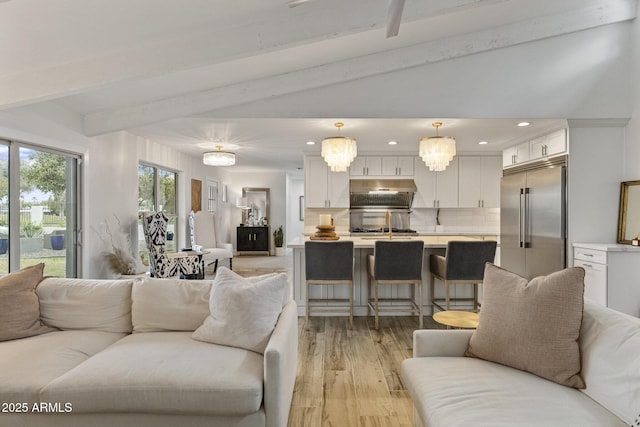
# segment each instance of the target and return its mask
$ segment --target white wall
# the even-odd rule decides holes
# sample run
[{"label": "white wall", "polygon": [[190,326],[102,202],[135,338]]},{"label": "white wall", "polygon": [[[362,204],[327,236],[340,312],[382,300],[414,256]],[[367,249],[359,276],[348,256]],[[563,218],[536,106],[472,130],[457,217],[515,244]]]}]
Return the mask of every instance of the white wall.
[{"label": "white wall", "polygon": [[626,133],[624,175],[624,181],[636,180],[640,180],[640,84],[637,79],[640,74],[640,24],[637,24],[637,18],[633,36],[635,40],[634,48],[630,55],[633,59],[633,68],[632,75],[636,84],[634,90],[634,105],[630,120],[627,126]]},{"label": "white wall", "polygon": [[567,230],[568,240],[568,264],[572,265],[573,253],[571,244],[578,242],[595,242],[612,243],[616,241],[620,182],[623,180],[623,167],[625,132],[623,125],[615,126],[606,126],[597,121],[589,122],[576,122],[569,120],[569,136],[570,150],[568,172],[568,226]]},{"label": "white wall", "polygon": [[[300,221],[300,197],[304,195],[304,175],[298,176],[287,176],[287,211],[285,240],[285,244],[295,238],[301,236],[304,232],[304,219]],[[301,207],[304,213],[304,206]]]}]

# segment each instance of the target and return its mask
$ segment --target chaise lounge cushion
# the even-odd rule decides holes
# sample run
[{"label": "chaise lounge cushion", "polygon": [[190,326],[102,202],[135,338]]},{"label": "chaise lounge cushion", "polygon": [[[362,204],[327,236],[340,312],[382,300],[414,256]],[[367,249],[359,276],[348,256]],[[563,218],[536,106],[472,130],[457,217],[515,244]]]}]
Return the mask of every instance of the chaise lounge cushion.
[{"label": "chaise lounge cushion", "polygon": [[541,426],[622,427],[628,426],[600,404],[574,388],[566,387],[517,369],[479,359],[466,357],[419,357],[402,361],[402,380],[413,399],[416,410],[426,426],[450,426],[537,427]]},{"label": "chaise lounge cushion", "polygon": [[478,327],[471,337],[466,355],[491,361],[526,371],[566,386],[584,389],[585,385],[580,373],[581,367],[579,340],[583,311],[584,272],[583,268],[569,268],[549,275],[529,280],[487,262],[485,270],[483,290],[483,303]]},{"label": "chaise lounge cushion", "polygon": [[209,297],[212,284],[212,280],[198,280],[160,279],[147,277],[134,280],[132,292],[132,320],[134,333],[145,332],[172,331],[193,331],[201,325],[209,313]]},{"label": "chaise lounge cushion", "polygon": [[40,299],[42,321],[46,324],[64,330],[91,330],[118,333],[128,333],[132,332],[131,315],[131,296],[132,280],[117,280],[75,279],[71,281],[64,278],[55,278],[51,277],[43,280],[37,288],[37,293]]},{"label": "chaise lounge cushion", "polygon": [[277,274],[253,283],[222,266],[218,271],[212,287],[209,302],[210,314],[199,328],[193,334],[193,339],[212,343],[237,347],[253,351],[262,354],[267,344],[282,309],[287,286],[287,274]]},{"label": "chaise lounge cushion", "polygon": [[0,341],[29,337],[52,331],[50,327],[43,325],[40,319],[40,305],[38,297],[35,291],[36,287],[43,277],[44,264],[37,265],[28,267],[0,278]]},{"label": "chaise lounge cushion", "polygon": [[38,393],[45,385],[88,359],[95,354],[122,338],[125,334],[119,334],[96,331],[59,331],[17,340],[8,341],[0,343],[0,382],[2,386],[0,396],[0,402],[24,402],[31,403],[39,401]]},{"label": "chaise lounge cushion", "polygon": [[47,385],[42,392],[43,401],[72,402],[74,413],[120,413],[124,412],[178,414],[227,415],[250,414],[260,410],[263,397],[263,357],[256,353],[236,348],[209,344],[192,340],[190,332],[155,332],[129,335]]}]

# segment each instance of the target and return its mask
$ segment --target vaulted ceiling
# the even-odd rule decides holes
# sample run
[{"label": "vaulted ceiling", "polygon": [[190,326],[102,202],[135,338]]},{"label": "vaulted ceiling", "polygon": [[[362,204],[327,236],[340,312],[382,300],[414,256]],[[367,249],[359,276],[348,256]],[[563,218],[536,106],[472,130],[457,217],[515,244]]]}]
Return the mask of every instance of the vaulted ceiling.
[{"label": "vaulted ceiling", "polygon": [[[226,148],[245,153],[244,166],[289,169],[301,164],[301,152],[319,152],[319,144],[310,147],[304,143],[333,134],[333,121],[345,120],[344,133],[357,137],[360,151],[415,151],[419,137],[434,134],[430,122],[443,117],[403,117],[389,111],[385,117],[363,117],[355,104],[346,117],[331,116],[331,102],[348,104],[350,99],[318,100],[329,105],[314,111],[306,111],[293,104],[284,112],[273,113],[265,109],[243,108],[273,99],[281,99],[321,88],[337,87],[371,77],[442,62],[634,19],[638,0],[405,0],[398,36],[386,38],[387,15],[390,2],[383,0],[311,0],[290,8],[285,0],[0,0],[0,109],[17,108],[51,101],[81,115],[87,137],[125,130],[196,155],[220,143]],[[528,131],[514,127],[516,119],[484,121],[461,117],[446,118],[441,132],[457,137],[460,151],[497,150],[515,139],[562,125],[559,120],[537,120]],[[476,145],[481,138],[492,141],[487,149]],[[393,138],[402,144],[391,149],[386,143]]]}]

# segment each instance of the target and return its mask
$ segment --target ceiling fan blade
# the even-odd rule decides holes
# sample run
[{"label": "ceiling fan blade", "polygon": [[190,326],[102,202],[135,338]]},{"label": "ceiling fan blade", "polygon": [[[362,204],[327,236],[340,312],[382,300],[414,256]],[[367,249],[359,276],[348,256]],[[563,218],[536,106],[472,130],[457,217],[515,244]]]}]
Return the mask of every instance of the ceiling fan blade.
[{"label": "ceiling fan blade", "polygon": [[397,36],[399,31],[405,0],[390,0],[388,12],[387,17],[387,28],[386,37],[388,38]]},{"label": "ceiling fan blade", "polygon": [[291,8],[296,7],[303,4],[308,2],[312,0],[291,0],[287,2],[287,5]]}]

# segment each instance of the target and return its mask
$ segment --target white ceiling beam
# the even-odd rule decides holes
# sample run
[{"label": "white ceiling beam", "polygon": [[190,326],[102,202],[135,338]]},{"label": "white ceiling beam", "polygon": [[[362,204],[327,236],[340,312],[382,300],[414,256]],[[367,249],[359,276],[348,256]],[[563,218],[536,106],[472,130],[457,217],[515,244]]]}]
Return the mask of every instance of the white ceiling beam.
[{"label": "white ceiling beam", "polygon": [[206,112],[269,98],[337,84],[372,76],[448,60],[474,54],[517,45],[633,19],[636,15],[636,0],[621,0],[605,5],[589,6],[581,9],[520,22],[450,38],[387,51],[240,83],[111,111],[100,112],[87,115],[84,122],[85,133],[90,136],[137,127],[176,118],[198,115]]},{"label": "white ceiling beam", "polygon": [[[311,3],[303,8],[290,9],[283,3],[282,7],[269,16],[249,16],[246,21],[238,25],[226,23],[211,26],[215,29],[188,34],[176,39],[159,41],[151,45],[134,46],[108,53],[95,52],[94,56],[54,65],[48,64],[41,67],[0,75],[0,109],[23,106],[36,102],[47,101],[124,81],[164,75],[174,72],[262,54],[286,48],[363,32],[384,27],[386,10],[383,3],[379,8],[373,7],[370,0],[324,0]],[[417,1],[412,8],[406,8],[404,20],[409,21],[435,15],[440,15],[497,3],[505,0],[449,0],[445,2],[431,2]]]}]

